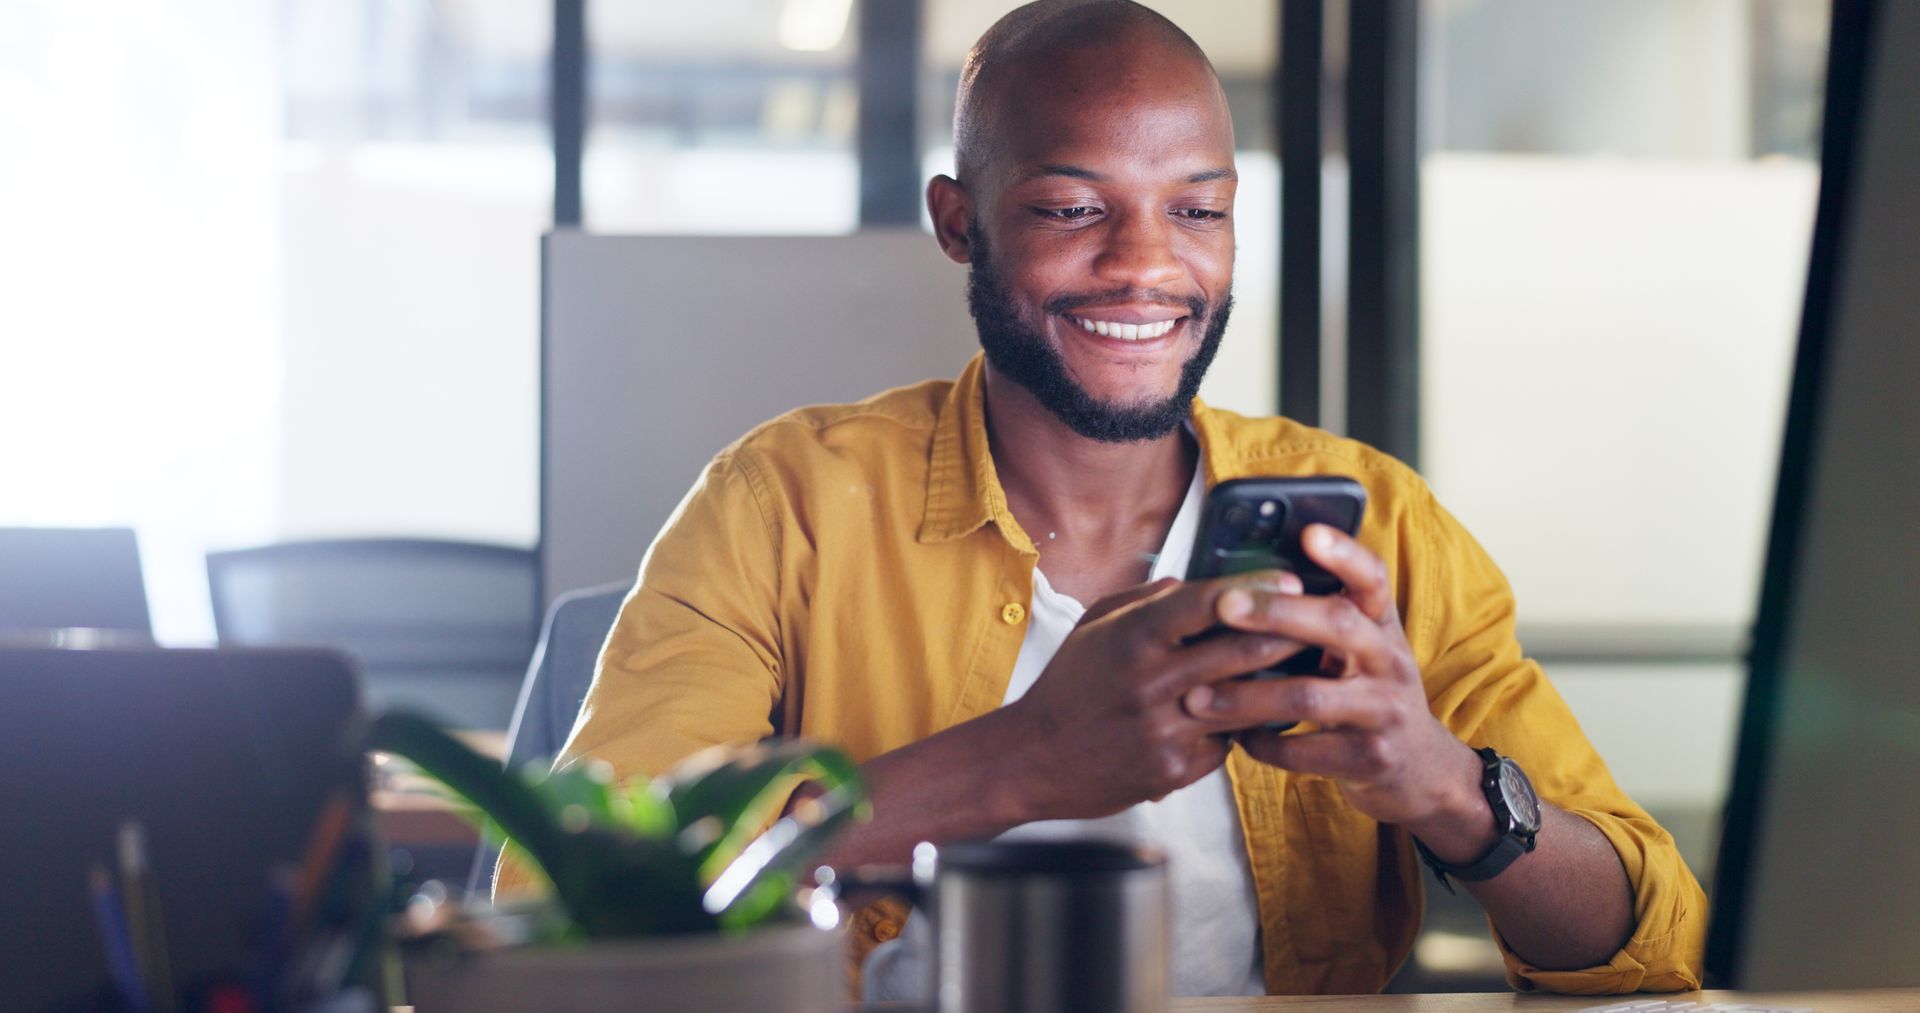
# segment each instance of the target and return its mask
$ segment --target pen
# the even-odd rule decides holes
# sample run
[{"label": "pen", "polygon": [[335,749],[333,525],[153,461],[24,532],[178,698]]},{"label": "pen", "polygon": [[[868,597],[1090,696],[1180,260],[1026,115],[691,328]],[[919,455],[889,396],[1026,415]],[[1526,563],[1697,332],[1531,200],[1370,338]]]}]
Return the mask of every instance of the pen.
[{"label": "pen", "polygon": [[337,849],[321,887],[309,903],[309,918],[295,929],[294,944],[285,966],[280,993],[283,997],[303,998],[327,995],[340,988],[360,942],[358,911],[364,916],[378,914],[379,903],[367,896],[371,886],[368,842],[359,835],[346,839]]},{"label": "pen", "polygon": [[310,836],[301,866],[293,901],[293,921],[296,937],[304,929],[313,914],[313,909],[345,834],[351,809],[346,794],[337,789],[330,794]]},{"label": "pen", "polygon": [[118,830],[118,856],[126,916],[135,964],[148,987],[150,999],[159,1013],[172,1013],[174,1002],[165,930],[156,886],[153,879],[142,823],[127,819]]},{"label": "pen", "polygon": [[146,1013],[151,1007],[135,961],[126,923],[111,877],[102,865],[96,864],[89,869],[88,884],[95,918],[116,988],[129,1009]]}]

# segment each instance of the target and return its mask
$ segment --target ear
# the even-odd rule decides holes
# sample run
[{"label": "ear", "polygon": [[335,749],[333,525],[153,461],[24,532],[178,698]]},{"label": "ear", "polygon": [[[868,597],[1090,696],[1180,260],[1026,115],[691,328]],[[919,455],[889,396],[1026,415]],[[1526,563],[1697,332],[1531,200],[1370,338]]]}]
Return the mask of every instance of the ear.
[{"label": "ear", "polygon": [[944,253],[956,263],[969,263],[971,258],[971,245],[968,229],[971,207],[969,196],[962,185],[950,176],[936,175],[929,181],[926,192],[926,200],[936,239]]}]

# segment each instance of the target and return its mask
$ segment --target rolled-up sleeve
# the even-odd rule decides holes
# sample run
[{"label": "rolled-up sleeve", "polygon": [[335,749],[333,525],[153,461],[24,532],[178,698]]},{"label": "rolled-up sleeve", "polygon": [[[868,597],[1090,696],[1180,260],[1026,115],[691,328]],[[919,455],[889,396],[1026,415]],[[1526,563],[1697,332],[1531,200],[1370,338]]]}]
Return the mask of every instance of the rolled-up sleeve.
[{"label": "rolled-up sleeve", "polygon": [[1707,912],[1705,893],[1685,864],[1671,835],[1619,788],[1562,697],[1532,660],[1525,657],[1516,638],[1513,595],[1504,576],[1470,534],[1428,494],[1419,533],[1407,541],[1408,631],[1421,665],[1433,711],[1469,745],[1492,747],[1520,763],[1542,798],[1596,826],[1616,850],[1633,889],[1635,926],[1626,945],[1604,964],[1577,970],[1542,970],[1525,962],[1495,933],[1511,983],[1516,989],[1585,994],[1688,990],[1700,987]]},{"label": "rolled-up sleeve", "polygon": [[1495,932],[1506,963],[1509,982],[1518,989],[1580,994],[1681,991],[1699,988],[1706,923],[1706,897],[1694,876],[1685,866],[1670,835],[1648,816],[1628,817],[1616,812],[1569,809],[1601,830],[1619,855],[1635,890],[1635,930],[1626,945],[1601,966],[1567,971],[1552,971],[1535,968],[1516,955]]}]

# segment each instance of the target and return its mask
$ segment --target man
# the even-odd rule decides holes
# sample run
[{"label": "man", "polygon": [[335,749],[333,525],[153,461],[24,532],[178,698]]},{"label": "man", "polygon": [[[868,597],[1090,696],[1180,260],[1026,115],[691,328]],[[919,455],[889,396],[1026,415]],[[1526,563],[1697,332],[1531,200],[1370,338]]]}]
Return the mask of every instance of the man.
[{"label": "man", "polygon": [[[1429,865],[1470,889],[1490,914],[1516,987],[1592,992],[1696,988],[1706,904],[1668,835],[1617,789],[1560,698],[1514,642],[1512,597],[1498,570],[1410,470],[1373,449],[1280,419],[1246,419],[1193,401],[1228,318],[1233,255],[1234,141],[1224,93],[1202,52],[1170,22],[1130,2],[1034,3],[1007,16],[980,40],[963,70],[956,121],[956,177],[935,177],[926,195],[941,249],[971,269],[969,300],[984,350],[956,382],[921,383],[851,405],[805,408],[764,425],[719,455],[647,554],[566,754],[606,759],[625,777],[657,772],[706,745],[799,734],[841,745],[863,764],[875,818],[842,836],[834,863],[903,862],[914,842],[982,838],[1040,824],[1142,835],[1172,851],[1179,992],[1363,992],[1381,989],[1408,952],[1421,916],[1420,879]],[[1305,597],[1291,574],[1179,583],[1205,486],[1240,475],[1348,474],[1367,488],[1370,510],[1357,540],[1322,526],[1309,530],[1305,549],[1347,585],[1339,597]],[[1336,678],[1233,679],[1319,646]],[[857,952],[899,933],[902,909],[881,903],[854,918]],[[1489,793],[1482,780],[1518,764],[1543,799],[1537,823],[1504,818],[1528,793],[1509,772],[1507,794]],[[1313,724],[1285,737],[1263,728],[1292,720]],[[911,321],[874,321],[913,341]]]}]

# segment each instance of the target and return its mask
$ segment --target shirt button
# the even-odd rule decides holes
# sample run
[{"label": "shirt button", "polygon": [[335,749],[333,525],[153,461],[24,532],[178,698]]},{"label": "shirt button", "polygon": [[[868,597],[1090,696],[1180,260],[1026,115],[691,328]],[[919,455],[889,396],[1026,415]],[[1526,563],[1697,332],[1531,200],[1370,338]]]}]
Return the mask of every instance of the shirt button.
[{"label": "shirt button", "polygon": [[1009,602],[1003,606],[1001,614],[1003,621],[1010,625],[1016,625],[1022,622],[1026,615],[1026,608],[1017,602]]},{"label": "shirt button", "polygon": [[876,940],[883,943],[895,939],[899,934],[899,926],[890,920],[877,923],[874,927],[873,935]]}]

